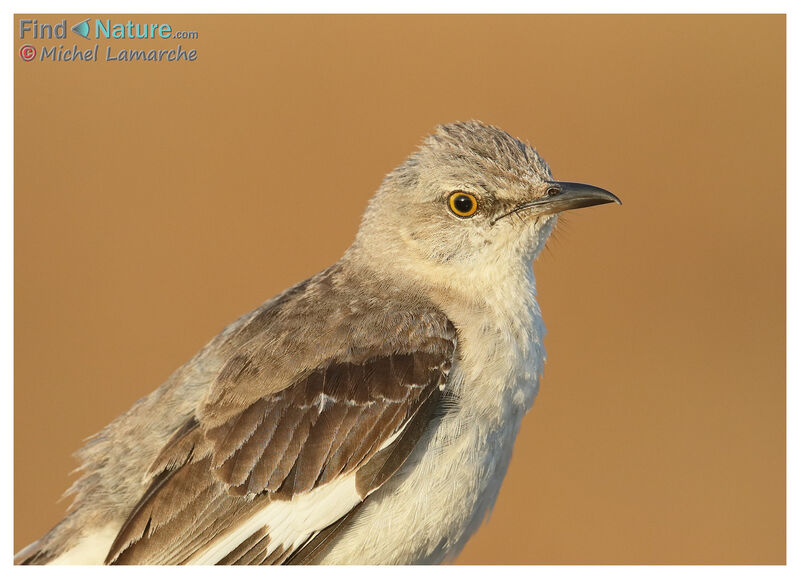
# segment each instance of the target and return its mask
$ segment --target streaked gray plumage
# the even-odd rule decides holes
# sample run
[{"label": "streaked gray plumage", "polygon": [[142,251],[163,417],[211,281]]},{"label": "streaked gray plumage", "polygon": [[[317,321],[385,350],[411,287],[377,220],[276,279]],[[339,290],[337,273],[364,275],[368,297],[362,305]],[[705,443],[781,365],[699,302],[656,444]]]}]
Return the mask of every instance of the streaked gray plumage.
[{"label": "streaked gray plumage", "polygon": [[125,564],[428,563],[455,557],[493,504],[506,469],[521,417],[534,401],[544,358],[543,332],[530,262],[542,248],[559,211],[617,200],[598,188],[554,181],[547,166],[532,148],[495,127],[473,122],[441,126],[410,159],[388,175],[368,206],[355,241],[340,261],[235,321],[162,385],[99,433],[78,453],[83,473],[71,490],[76,498],[69,514],[44,537],[17,555],[18,562],[36,564],[77,562]]}]

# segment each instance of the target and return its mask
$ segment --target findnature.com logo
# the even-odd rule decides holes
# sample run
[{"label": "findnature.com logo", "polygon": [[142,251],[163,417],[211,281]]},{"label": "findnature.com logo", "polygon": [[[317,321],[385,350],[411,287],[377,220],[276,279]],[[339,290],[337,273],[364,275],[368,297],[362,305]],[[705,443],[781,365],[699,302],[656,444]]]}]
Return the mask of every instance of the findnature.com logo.
[{"label": "findnature.com logo", "polygon": [[[198,39],[198,31],[176,30],[169,23],[143,23],[130,20],[124,23],[115,22],[108,18],[88,18],[73,24],[68,29],[67,18],[57,23],[41,23],[36,19],[19,19],[19,38],[23,40],[43,42],[68,39],[68,31],[85,40],[111,41],[116,40],[153,40],[151,41]],[[115,50],[110,44],[103,46],[104,51],[100,52],[100,43],[95,43],[93,47],[80,46],[76,42],[71,46],[62,44],[22,45],[19,50],[20,59],[26,62],[37,60],[57,62],[97,62],[100,54],[106,62],[178,62],[182,61],[191,62],[197,60],[197,49],[184,48],[181,44],[166,48],[162,46],[154,47]]]}]

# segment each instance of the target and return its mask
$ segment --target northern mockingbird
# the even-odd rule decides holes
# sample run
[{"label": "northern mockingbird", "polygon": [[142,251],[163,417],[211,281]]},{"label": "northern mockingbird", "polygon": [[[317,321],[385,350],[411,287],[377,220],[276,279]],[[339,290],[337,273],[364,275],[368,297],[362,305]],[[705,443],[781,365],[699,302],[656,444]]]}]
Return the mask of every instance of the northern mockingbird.
[{"label": "northern mockingbird", "polygon": [[70,512],[49,533],[17,555],[17,562],[32,564],[253,564],[308,563],[385,564],[434,563],[454,559],[494,505],[523,416],[533,403],[544,364],[544,332],[531,264],[553,229],[560,211],[619,201],[612,193],[593,186],[554,180],[547,165],[533,148],[497,128],[474,121],[441,126],[405,162],[388,174],[366,209],[354,242],[337,263],[286,291],[231,324],[158,388],[98,433],[78,453],[83,474],[70,490],[75,498]]}]

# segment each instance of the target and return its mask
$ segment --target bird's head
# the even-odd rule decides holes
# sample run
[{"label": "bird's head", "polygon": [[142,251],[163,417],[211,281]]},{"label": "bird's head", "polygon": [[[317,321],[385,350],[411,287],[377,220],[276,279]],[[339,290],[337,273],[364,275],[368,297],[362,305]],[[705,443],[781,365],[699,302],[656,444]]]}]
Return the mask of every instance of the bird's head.
[{"label": "bird's head", "polygon": [[443,125],[427,138],[419,149],[387,176],[366,210],[354,247],[381,259],[382,267],[401,267],[424,272],[437,279],[445,276],[458,283],[496,274],[510,273],[507,268],[522,265],[530,270],[530,263],[544,246],[560,211],[619,201],[612,193],[593,186],[554,180],[547,164],[532,147],[498,128],[475,121]]}]

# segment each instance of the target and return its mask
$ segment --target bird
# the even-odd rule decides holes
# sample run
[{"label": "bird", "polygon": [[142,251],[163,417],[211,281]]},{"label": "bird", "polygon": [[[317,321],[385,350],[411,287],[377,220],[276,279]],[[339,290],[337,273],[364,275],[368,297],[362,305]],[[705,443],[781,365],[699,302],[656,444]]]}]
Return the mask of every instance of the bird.
[{"label": "bird", "polygon": [[621,201],[609,191],[592,185],[554,180],[550,168],[533,147],[495,126],[474,120],[439,125],[404,162],[386,175],[367,205],[353,242],[336,263],[272,298],[230,324],[160,386],[88,440],[77,453],[80,476],[67,492],[75,498],[65,517],[48,532],[14,557],[17,564],[437,564],[453,561],[492,509],[508,468],[521,421],[536,399],[545,360],[545,328],[537,298],[533,264],[564,211]]}]

